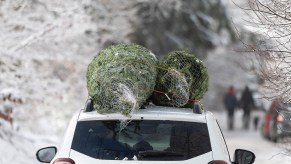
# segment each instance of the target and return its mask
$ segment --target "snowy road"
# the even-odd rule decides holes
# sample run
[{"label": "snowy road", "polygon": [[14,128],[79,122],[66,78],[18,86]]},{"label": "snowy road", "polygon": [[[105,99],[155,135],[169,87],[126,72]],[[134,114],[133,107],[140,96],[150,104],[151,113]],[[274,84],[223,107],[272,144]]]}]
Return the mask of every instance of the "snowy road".
[{"label": "snowy road", "polygon": [[231,157],[232,159],[235,149],[244,149],[249,150],[255,153],[256,157],[255,164],[290,164],[291,162],[291,155],[289,151],[289,156],[285,153],[286,151],[284,150],[274,143],[273,143],[262,138],[262,137],[259,131],[255,131],[252,127],[249,131],[241,130],[241,126],[240,122],[242,113],[237,113],[236,115],[236,119],[237,121],[235,127],[237,128],[233,131],[228,131],[226,128],[226,117],[225,113],[222,114],[214,113],[220,124],[222,128],[223,133],[224,133]]}]

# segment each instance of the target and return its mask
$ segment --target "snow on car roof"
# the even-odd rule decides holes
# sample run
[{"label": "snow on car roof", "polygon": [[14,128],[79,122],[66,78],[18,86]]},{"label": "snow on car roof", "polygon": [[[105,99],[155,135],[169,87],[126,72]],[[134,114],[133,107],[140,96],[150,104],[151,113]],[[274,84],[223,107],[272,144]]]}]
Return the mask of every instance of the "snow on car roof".
[{"label": "snow on car roof", "polygon": [[96,111],[81,113],[79,117],[79,121],[97,120],[101,119],[102,120],[125,120],[129,119],[138,120],[142,119],[149,120],[170,120],[179,121],[200,122],[206,122],[205,117],[205,113],[199,114],[193,113],[193,110],[190,108],[179,108],[164,106],[160,106],[150,105],[145,108],[146,109],[141,109],[137,110],[133,113],[131,117],[127,117],[119,113],[103,113],[101,114]]}]

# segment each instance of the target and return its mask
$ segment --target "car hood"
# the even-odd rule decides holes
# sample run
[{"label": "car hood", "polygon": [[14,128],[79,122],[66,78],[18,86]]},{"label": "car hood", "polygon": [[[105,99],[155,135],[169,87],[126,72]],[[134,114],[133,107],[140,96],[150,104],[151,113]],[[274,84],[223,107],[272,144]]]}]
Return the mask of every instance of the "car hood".
[{"label": "car hood", "polygon": [[[108,164],[120,164],[121,162],[125,164],[127,162],[129,162],[131,164],[136,161],[130,160],[131,161],[121,160],[101,160],[90,157],[80,153],[71,149],[70,156],[70,158],[74,160],[76,164],[88,164],[92,163],[97,164],[101,164],[105,162]],[[168,164],[194,164],[192,163],[206,164],[212,160],[212,153],[211,151],[209,152],[194,158],[188,160],[178,161],[162,161],[165,162]],[[138,161],[138,164],[159,164],[162,162],[160,161]]]}]

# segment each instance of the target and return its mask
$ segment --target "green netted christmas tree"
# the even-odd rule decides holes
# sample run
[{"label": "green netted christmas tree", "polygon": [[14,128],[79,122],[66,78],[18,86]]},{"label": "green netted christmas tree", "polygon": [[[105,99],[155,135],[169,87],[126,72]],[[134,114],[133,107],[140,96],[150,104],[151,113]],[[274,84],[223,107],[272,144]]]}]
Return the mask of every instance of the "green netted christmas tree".
[{"label": "green netted christmas tree", "polygon": [[197,59],[194,55],[184,51],[172,51],[158,62],[154,54],[144,47],[134,44],[116,44],[118,45],[113,45],[99,52],[88,66],[87,75],[87,85],[89,96],[93,99],[94,109],[101,113],[114,113],[119,112],[128,116],[130,113],[139,108],[151,98],[154,104],[164,106],[191,107],[193,104],[193,100],[197,100],[202,98],[208,88],[208,73],[206,68],[199,59]]},{"label": "green netted christmas tree", "polygon": [[206,68],[201,61],[191,54],[185,51],[172,51],[166,56],[162,58],[159,62],[159,67],[157,80],[155,90],[163,92],[168,94],[161,94],[157,92],[153,93],[153,102],[157,105],[169,106],[186,107],[190,107],[192,102],[187,100],[197,100],[202,98],[204,94],[208,89],[208,73]]},{"label": "green netted christmas tree", "polygon": [[123,114],[128,115],[134,110],[139,108],[151,95],[155,85],[157,74],[157,68],[154,66],[157,65],[157,60],[154,54],[144,47],[134,44],[117,44],[104,49],[96,55],[92,61],[88,66],[87,75],[87,87],[89,95],[93,100],[94,107],[98,112],[103,113],[119,112]]}]

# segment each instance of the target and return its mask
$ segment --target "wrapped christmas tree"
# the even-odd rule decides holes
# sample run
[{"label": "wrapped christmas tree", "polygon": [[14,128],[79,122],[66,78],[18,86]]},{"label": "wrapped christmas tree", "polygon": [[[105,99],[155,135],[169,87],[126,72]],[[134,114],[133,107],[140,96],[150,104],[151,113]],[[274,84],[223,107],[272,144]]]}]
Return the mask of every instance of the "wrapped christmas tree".
[{"label": "wrapped christmas tree", "polygon": [[190,107],[192,102],[187,100],[197,100],[202,98],[204,94],[208,89],[208,74],[207,70],[205,66],[203,66],[202,62],[193,55],[185,51],[173,51],[166,56],[160,60],[158,73],[157,82],[155,89],[162,92],[167,94],[163,94],[156,92],[153,95],[153,101],[156,105],[184,107],[185,106]]},{"label": "wrapped christmas tree", "polygon": [[119,112],[128,115],[134,110],[139,108],[151,95],[155,85],[157,73],[156,64],[157,66],[157,60],[154,54],[144,47],[134,44],[116,44],[118,45],[113,45],[103,50],[96,56],[94,58],[88,67],[87,74],[87,85],[89,96],[92,97],[94,105],[94,109],[101,113],[106,113]]}]

